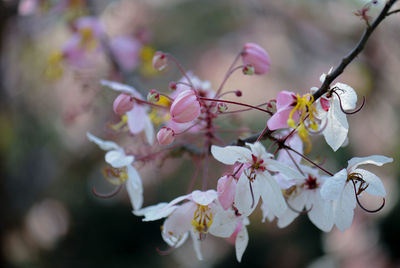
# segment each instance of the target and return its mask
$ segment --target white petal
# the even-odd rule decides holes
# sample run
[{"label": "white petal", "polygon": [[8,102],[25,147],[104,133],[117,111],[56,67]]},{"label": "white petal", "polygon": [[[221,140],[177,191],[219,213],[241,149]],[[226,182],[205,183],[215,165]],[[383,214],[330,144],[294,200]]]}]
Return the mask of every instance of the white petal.
[{"label": "white petal", "polygon": [[162,233],[162,237],[165,242],[170,246],[176,248],[180,247],[187,239],[189,234],[189,232],[187,232],[178,237],[172,236],[163,230],[161,233]]},{"label": "white petal", "polygon": [[[337,83],[333,86],[338,88],[340,89],[336,91],[340,97],[342,104],[343,109],[346,110],[350,110],[355,109],[357,100],[357,95],[354,89],[348,85],[341,83]],[[337,99],[337,97],[334,93],[333,97]]]},{"label": "white petal", "polygon": [[171,206],[167,207],[168,203],[164,202],[163,202],[156,205],[149,206],[138,210],[133,210],[133,214],[137,216],[144,216],[143,221],[154,221],[168,216],[178,207],[176,206]]},{"label": "white petal", "polygon": [[193,247],[195,251],[197,257],[199,261],[203,260],[203,258],[201,250],[201,241],[199,240],[197,235],[192,231],[190,232],[192,239],[193,243]]},{"label": "white petal", "polygon": [[[252,183],[253,194],[252,196],[250,187],[249,183],[249,180],[246,175],[243,173],[240,177],[236,186],[236,190],[235,201],[234,203],[240,214],[246,216],[250,215],[257,205],[260,197],[259,190],[256,186],[260,186],[258,184]],[[254,205],[253,202],[253,197],[254,199]]]},{"label": "white petal", "polygon": [[347,173],[346,169],[343,169],[337,173],[333,176],[327,178],[321,188],[321,195],[323,199],[328,200],[335,200],[339,198],[342,192],[346,182],[347,178]]},{"label": "white petal", "polygon": [[374,174],[368,171],[361,169],[355,169],[353,172],[361,174],[362,178],[368,183],[368,186],[365,191],[370,194],[373,195],[378,196],[382,196],[382,197],[386,196],[386,192],[384,186],[379,177],[378,177]]},{"label": "white petal", "polygon": [[211,152],[215,159],[223,163],[228,165],[232,165],[238,162],[244,163],[249,161],[251,158],[251,151],[248,149],[243,147],[237,146],[231,146],[221,147],[213,145],[211,148]]},{"label": "white petal", "polygon": [[331,106],[327,114],[327,124],[323,132],[326,141],[331,148],[335,151],[340,148],[345,141],[348,133],[348,124],[347,119],[345,114],[341,111],[339,101],[337,98],[333,98],[333,101],[330,102]]},{"label": "white petal", "polygon": [[334,201],[334,205],[335,217],[334,221],[339,230],[343,231],[347,229],[351,226],[354,215],[354,209],[356,205],[355,195],[354,191],[353,186],[351,183],[347,183],[345,186],[341,196],[338,200]]},{"label": "white petal", "polygon": [[306,209],[312,209],[308,212],[308,216],[311,222],[317,227],[323,231],[328,232],[332,229],[334,222],[334,214],[332,201],[322,199],[320,195],[319,191],[317,191],[309,194],[309,199],[310,197],[309,204]]},{"label": "white petal", "polygon": [[197,190],[196,190],[192,192],[192,197],[193,201],[200,205],[202,205],[206,206],[213,202],[213,201],[217,199],[217,194],[215,190],[209,190],[205,192]]},{"label": "white petal", "polygon": [[105,154],[105,161],[115,168],[119,168],[123,167],[128,166],[134,161],[134,157],[132,156],[127,156],[123,151],[117,150],[112,150],[114,151],[110,151]]},{"label": "white petal", "polygon": [[128,179],[126,182],[126,188],[134,210],[137,210],[141,208],[143,203],[143,189],[142,182],[140,176],[136,170],[130,164],[127,168],[128,175]]},{"label": "white petal", "polygon": [[292,168],[285,164],[275,160],[271,159],[266,159],[264,160],[267,165],[267,169],[272,171],[281,173],[283,175],[288,179],[304,179],[304,177],[300,172],[293,168]]},{"label": "white petal", "polygon": [[246,143],[246,146],[249,146],[252,152],[252,154],[258,157],[267,158],[273,157],[273,155],[266,152],[266,150],[264,146],[259,142],[255,142],[254,144],[248,143]]},{"label": "white petal", "polygon": [[101,85],[106,86],[116,91],[124,92],[130,94],[138,94],[138,92],[132,87],[125,84],[120,83],[112,81],[106,80],[101,80]]},{"label": "white petal", "polygon": [[265,173],[259,175],[256,179],[259,185],[259,190],[263,201],[268,207],[274,215],[278,217],[282,215],[286,211],[287,207],[285,200],[279,187],[276,181],[267,172],[263,172]]},{"label": "white petal", "polygon": [[246,250],[248,244],[249,238],[248,234],[247,229],[243,223],[241,231],[238,234],[235,241],[235,249],[236,255],[238,262],[241,262],[241,260],[245,250]]},{"label": "white petal", "polygon": [[102,149],[107,151],[112,150],[122,150],[122,149],[119,145],[112,141],[105,141],[95,136],[88,132],[87,133],[87,137],[90,141],[95,143]]},{"label": "white petal", "polygon": [[191,202],[188,202],[175,209],[173,213],[166,219],[163,226],[163,230],[167,236],[171,236],[176,238],[176,240],[180,240],[180,239],[184,234],[193,229],[191,222],[193,218],[195,210],[197,208],[195,204]]},{"label": "white petal", "polygon": [[129,129],[132,134],[137,134],[144,130],[146,125],[146,118],[148,118],[146,108],[141,105],[134,105],[134,107],[128,112],[126,114],[128,118],[128,122],[127,122]]},{"label": "white petal", "polygon": [[371,155],[373,156],[361,157],[355,157],[349,160],[348,163],[348,168],[349,170],[353,170],[357,168],[360,165],[368,164],[372,164],[377,166],[381,166],[384,164],[392,162],[394,160],[391,158],[380,155]]},{"label": "white petal", "polygon": [[289,198],[288,202],[291,207],[291,208],[288,207],[284,213],[280,216],[279,216],[277,224],[279,228],[283,228],[287,227],[290,223],[292,223],[295,218],[300,214],[292,210],[293,209],[298,211],[302,211],[305,205],[305,201],[306,195],[304,191],[300,193],[299,193],[293,198]]},{"label": "white petal", "polygon": [[142,208],[138,210],[132,211],[135,216],[144,216],[149,213],[163,209],[169,203],[163,202],[161,202],[161,203]]},{"label": "white petal", "polygon": [[146,116],[145,121],[144,130],[146,137],[147,140],[150,145],[152,145],[154,142],[154,137],[155,137],[154,133],[154,129],[153,125],[150,120],[148,116]]},{"label": "white petal", "polygon": [[223,237],[225,238],[230,237],[235,230],[237,225],[238,219],[238,218],[235,214],[235,213],[232,209],[226,210],[225,210],[219,205],[217,205],[214,211],[215,215],[214,215],[212,224],[210,227],[209,232],[213,235],[219,237]]}]

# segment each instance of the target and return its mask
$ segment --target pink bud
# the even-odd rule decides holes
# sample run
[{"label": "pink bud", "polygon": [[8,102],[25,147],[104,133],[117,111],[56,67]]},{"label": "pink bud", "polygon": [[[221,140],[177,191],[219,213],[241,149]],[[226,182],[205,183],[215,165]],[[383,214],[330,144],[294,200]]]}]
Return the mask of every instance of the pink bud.
[{"label": "pink bud", "polygon": [[255,73],[255,69],[252,65],[248,64],[242,69],[243,74],[248,75],[253,75]]},{"label": "pink bud", "polygon": [[168,63],[168,59],[164,52],[158,51],[154,54],[152,62],[153,68],[160,71],[164,69],[167,65]]},{"label": "pink bud", "polygon": [[230,209],[234,201],[236,192],[236,182],[232,176],[223,176],[218,180],[217,189],[218,199],[224,209],[225,210]]},{"label": "pink bud", "polygon": [[157,139],[159,143],[159,144],[164,146],[169,145],[174,141],[175,137],[174,138],[175,133],[174,132],[171,128],[163,127],[158,131],[157,135]]},{"label": "pink bud", "polygon": [[200,104],[194,91],[192,90],[185,90],[178,95],[175,99],[171,106],[170,111],[171,116],[173,121],[180,123],[186,123],[195,120],[200,114]]},{"label": "pink bud", "polygon": [[122,115],[131,110],[132,110],[133,106],[133,98],[127,94],[123,93],[119,94],[113,103],[113,110],[116,114],[121,115]]},{"label": "pink bud", "polygon": [[240,90],[236,90],[235,93],[237,97],[241,97],[242,95],[242,91]]},{"label": "pink bud", "polygon": [[176,90],[177,89],[177,85],[176,82],[170,82],[169,85],[169,89],[172,90]]},{"label": "pink bud", "polygon": [[255,74],[264,74],[268,72],[270,68],[270,58],[268,54],[263,48],[256,44],[252,43],[246,43],[243,48],[242,54],[242,60],[244,64],[248,65],[252,65],[254,68]]}]

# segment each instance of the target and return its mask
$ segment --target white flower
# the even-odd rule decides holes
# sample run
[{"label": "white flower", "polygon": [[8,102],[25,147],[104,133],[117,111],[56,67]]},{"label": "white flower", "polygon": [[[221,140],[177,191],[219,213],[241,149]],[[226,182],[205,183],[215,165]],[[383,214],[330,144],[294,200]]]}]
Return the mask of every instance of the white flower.
[{"label": "white flower", "polygon": [[366,170],[358,168],[358,166],[366,164],[371,164],[379,166],[393,161],[393,159],[384,156],[376,155],[365,157],[356,157],[349,160],[347,169],[342,169],[332,177],[328,177],[321,189],[321,196],[327,200],[333,200],[334,212],[334,222],[339,230],[343,231],[351,226],[354,214],[354,209],[356,206],[356,198],[355,187],[357,190],[357,195],[364,191],[372,195],[385,197],[386,192],[380,179],[374,174]]},{"label": "white flower", "polygon": [[278,172],[288,178],[302,178],[303,176],[296,170],[284,164],[272,159],[273,155],[267,152],[261,143],[257,142],[253,144],[245,144],[251,148],[249,149],[237,146],[225,146],[227,147],[212,146],[211,152],[216,159],[221,162],[228,165],[232,165],[238,162],[244,164],[244,170],[240,177],[236,186],[236,192],[234,205],[243,216],[249,216],[257,205],[261,196],[263,201],[268,207],[274,215],[279,216],[283,214],[287,207],[280,188],[272,176],[270,172]]},{"label": "white flower", "polygon": [[[196,190],[190,194],[176,198],[169,203],[161,203],[157,205],[145,208],[134,213],[136,215],[145,215],[144,221],[152,221],[167,217],[162,227],[162,238],[171,247],[177,248],[183,244],[190,234],[192,238],[195,251],[199,260],[203,259],[201,251],[200,241],[203,240],[208,233],[218,237],[230,237],[236,228],[238,220],[233,210],[224,210],[219,203],[217,199],[217,193],[213,190],[209,190],[204,192]],[[187,201],[180,204],[183,201]]]},{"label": "white flower", "polygon": [[[126,113],[127,119],[127,124],[131,133],[133,134],[137,134],[144,131],[147,140],[149,144],[153,144],[154,140],[154,128],[150,119],[147,113],[148,109],[147,105],[141,104],[136,102],[131,110]],[[140,100],[144,100],[141,94],[136,90],[132,87],[121,83],[105,80],[101,80],[101,84],[110,88],[117,91],[129,94],[136,98]]]},{"label": "white flower", "polygon": [[143,203],[143,189],[142,182],[140,176],[136,170],[132,165],[134,161],[134,156],[126,155],[122,147],[112,141],[105,141],[95,136],[90,133],[86,133],[89,140],[97,144],[99,147],[107,152],[105,155],[105,161],[112,166],[105,171],[106,178],[113,184],[118,185],[125,183],[130,200],[135,211],[136,210],[140,209]]},{"label": "white flower", "polygon": [[[352,87],[342,83],[337,83],[330,89],[334,89],[335,93],[329,92],[320,97],[316,102],[316,106],[318,114],[318,118],[322,121],[320,125],[323,129],[322,134],[323,134],[328,145],[335,151],[339,149],[346,141],[349,128],[346,115],[341,109],[340,102],[341,102],[343,110],[348,111],[352,110],[356,107],[357,97],[356,93]],[[324,73],[319,80],[323,83],[326,75]]]},{"label": "white flower", "polygon": [[[296,179],[296,184],[285,190],[285,193],[289,207],[285,212],[278,220],[278,227],[283,228],[287,226],[305,209],[311,222],[321,230],[327,232],[331,230],[333,226],[333,212],[332,201],[322,199],[320,192],[321,186],[325,183],[325,178],[319,176],[317,169],[305,166],[299,164],[300,169],[302,170],[305,176],[301,179]],[[264,215],[264,218],[268,216],[268,210],[265,211],[265,207],[262,207]],[[274,219],[269,215],[269,221]]]}]

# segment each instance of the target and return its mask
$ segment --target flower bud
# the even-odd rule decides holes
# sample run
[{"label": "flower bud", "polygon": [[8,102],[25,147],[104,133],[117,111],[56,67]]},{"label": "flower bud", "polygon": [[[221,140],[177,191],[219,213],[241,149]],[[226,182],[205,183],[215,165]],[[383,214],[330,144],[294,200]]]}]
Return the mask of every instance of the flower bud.
[{"label": "flower bud", "polygon": [[113,110],[116,114],[121,115],[122,115],[131,110],[132,110],[134,104],[133,103],[133,98],[129,95],[125,93],[121,93],[121,94],[117,96],[113,103]]},{"label": "flower bud", "polygon": [[163,127],[158,131],[157,135],[157,139],[159,143],[159,144],[164,146],[169,145],[174,141],[175,137],[174,138],[175,134],[174,132],[171,128]]},{"label": "flower bud", "polygon": [[161,52],[162,51],[158,51],[154,54],[152,62],[153,68],[159,71],[163,70],[167,65],[168,63],[168,59],[165,53]]},{"label": "flower bud", "polygon": [[223,113],[227,111],[228,109],[227,105],[224,103],[218,103],[217,105],[217,109],[219,113]]},{"label": "flower bud", "polygon": [[243,50],[241,54],[243,63],[247,65],[252,65],[254,68],[255,74],[264,74],[268,72],[270,68],[270,58],[268,54],[263,48],[256,44],[252,43],[246,43],[243,48]]},{"label": "flower bud", "polygon": [[200,114],[200,104],[194,91],[192,90],[185,90],[178,95],[175,99],[171,106],[170,111],[171,116],[173,121],[180,123],[186,123],[195,120]]},{"label": "flower bud", "polygon": [[244,66],[242,70],[243,74],[248,75],[253,75],[255,72],[255,70],[253,66],[248,64],[247,66],[246,64],[245,68]]},{"label": "flower bud", "polygon": [[237,90],[236,89],[235,94],[237,97],[241,97],[242,95],[242,91],[241,90]]},{"label": "flower bud", "polygon": [[154,103],[159,101],[160,99],[160,95],[156,90],[152,89],[152,91],[151,89],[147,96],[147,101],[150,102]]},{"label": "flower bud", "polygon": [[170,82],[169,85],[169,89],[172,90],[176,90],[177,89],[177,85],[176,82]]}]

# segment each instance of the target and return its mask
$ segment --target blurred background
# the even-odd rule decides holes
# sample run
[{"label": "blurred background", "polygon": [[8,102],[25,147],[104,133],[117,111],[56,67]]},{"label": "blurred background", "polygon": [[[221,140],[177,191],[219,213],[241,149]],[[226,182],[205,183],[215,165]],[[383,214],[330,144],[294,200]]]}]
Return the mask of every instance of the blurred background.
[{"label": "blurred background", "polygon": [[[400,101],[399,77],[400,69],[400,15],[393,15],[381,24],[361,54],[338,80],[352,86],[359,95],[367,98],[366,106],[358,113],[349,117],[349,145],[335,153],[319,138],[314,139],[313,157],[326,159],[326,167],[333,171],[343,168],[351,157],[381,154],[395,158],[394,163],[380,168],[369,168],[382,179],[388,194],[385,208],[377,214],[368,214],[358,208],[351,228],[343,233],[335,229],[329,233],[323,233],[311,224],[306,216],[299,216],[288,228],[280,229],[273,223],[262,223],[260,212],[251,216],[249,229],[250,241],[241,263],[237,263],[233,246],[223,239],[208,238],[203,248],[205,261],[197,261],[190,241],[167,256],[158,255],[155,248],[166,249],[160,233],[161,221],[146,223],[131,214],[131,205],[124,191],[112,199],[102,200],[91,193],[92,185],[101,191],[110,190],[101,173],[104,163],[104,153],[86,139],[85,133],[89,131],[103,138],[116,138],[107,126],[118,121],[112,113],[112,103],[115,93],[100,87],[99,79],[121,79],[113,70],[114,65],[104,53],[97,53],[86,66],[74,66],[62,63],[56,75],[52,56],[72,37],[71,21],[82,15],[91,15],[100,19],[108,36],[129,35],[139,40],[141,49],[137,56],[137,63],[121,72],[123,80],[145,94],[151,89],[167,90],[169,81],[177,81],[181,76],[174,67],[158,75],[148,67],[155,49],[172,53],[188,70],[192,70],[200,79],[209,80],[214,88],[218,86],[234,58],[246,42],[256,42],[270,53],[272,70],[264,76],[243,76],[239,71],[226,84],[226,90],[243,90],[242,102],[257,104],[274,98],[281,89],[304,93],[314,86],[320,86],[319,76],[329,71],[356,44],[366,24],[352,13],[368,2],[359,0],[284,0],[280,1],[264,0],[202,0],[38,1],[0,0],[0,160],[0,267],[254,267],[400,267],[400,212],[398,179],[400,170],[397,161],[400,155],[399,123]],[[166,159],[167,164],[150,162],[138,167],[144,183],[145,206],[172,199],[186,193],[194,167],[187,158]],[[267,119],[263,113],[247,112],[223,122],[225,128],[240,127],[244,121],[251,131],[260,131]],[[218,171],[210,175],[209,186],[215,188],[221,165],[211,161]],[[362,197],[366,207],[373,208],[379,205],[380,199]],[[383,0],[371,8],[370,15],[375,16],[383,5]],[[226,135],[227,141],[235,137]]]}]

